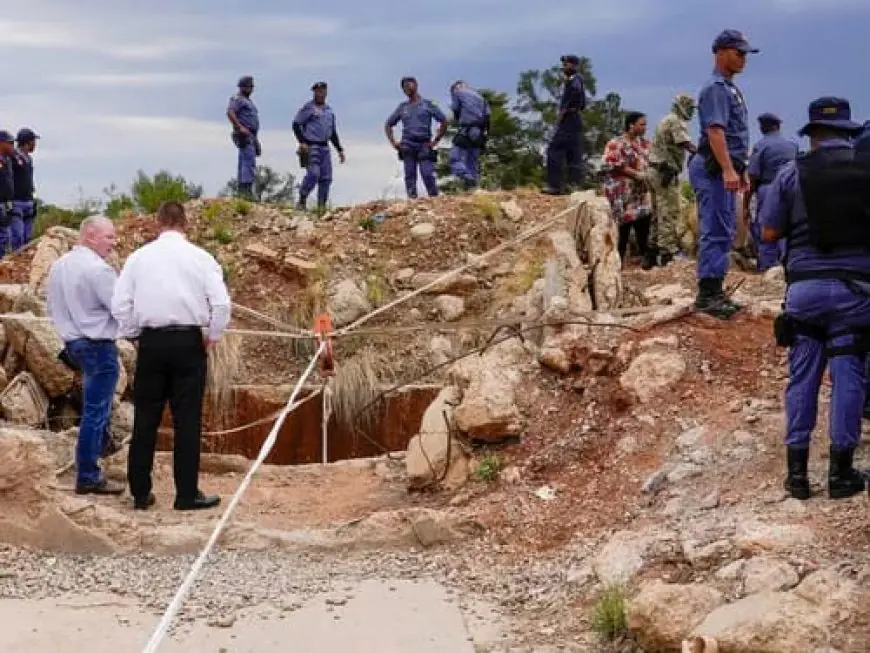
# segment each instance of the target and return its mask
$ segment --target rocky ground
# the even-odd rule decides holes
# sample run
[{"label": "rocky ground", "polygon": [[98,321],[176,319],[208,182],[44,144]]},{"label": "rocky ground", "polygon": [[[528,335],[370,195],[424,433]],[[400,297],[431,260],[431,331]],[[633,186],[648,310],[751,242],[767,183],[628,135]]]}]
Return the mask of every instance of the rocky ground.
[{"label": "rocky ground", "polygon": [[[538,238],[485,262],[475,257],[566,208],[565,200],[518,193],[355,207],[320,220],[267,208],[207,200],[191,206],[194,238],[212,248],[226,269],[234,300],[296,327],[309,327],[311,314],[328,307],[337,323],[346,324],[457,265],[474,263],[451,283],[372,320],[364,344],[340,341],[339,366],[371,349],[396,379],[408,379],[430,364],[449,363],[426,379],[444,385],[403,455],[323,466],[265,467],[259,472],[182,612],[178,633],[199,624],[228,629],[241,611],[292,612],[308,597],[333,597],[363,579],[430,580],[448,587],[470,622],[491,625],[497,634],[468,627],[477,651],[677,651],[694,634],[726,652],[866,651],[870,635],[870,532],[866,527],[867,495],[834,503],[825,498],[827,385],[811,469],[818,496],[802,504],[782,493],[784,352],[774,346],[770,327],[784,290],[779,270],[760,276],[734,269],[727,280],[745,309],[728,323],[691,312],[695,271],[689,259],[649,272],[619,266],[605,204],[590,194],[571,198],[571,211]],[[160,614],[214,525],[216,514],[176,515],[172,510],[171,458],[158,455],[156,510],[134,515],[125,499],[81,499],[69,493],[70,473],[55,475],[69,458],[73,432],[40,431],[49,411],[72,410],[76,379],[54,366],[51,334],[20,317],[5,317],[5,368],[12,390],[0,396],[7,424],[0,437],[0,598],[35,598],[107,591]],[[0,311],[41,313],[40,288],[47,262],[70,243],[58,231],[0,268]],[[245,342],[239,383],[289,382],[306,359],[299,347],[264,338]],[[202,486],[228,496],[237,486],[249,463],[238,456],[206,456]],[[119,223],[121,257],[154,234],[150,217],[131,217]],[[450,359],[485,343],[496,329],[469,323],[510,317],[523,325],[522,340],[501,330],[486,351],[449,364]],[[129,413],[127,385],[118,388],[117,414]],[[123,478],[123,452],[108,462],[109,475]],[[236,313],[234,327],[271,328]],[[398,337],[387,328],[416,327]],[[870,465],[870,453],[862,447],[858,458]]]}]

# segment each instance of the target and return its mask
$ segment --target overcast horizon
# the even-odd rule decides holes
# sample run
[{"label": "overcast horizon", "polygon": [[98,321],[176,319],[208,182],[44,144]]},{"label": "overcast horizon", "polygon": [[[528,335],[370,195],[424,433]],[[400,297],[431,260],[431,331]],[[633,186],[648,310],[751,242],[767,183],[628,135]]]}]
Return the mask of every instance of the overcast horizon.
[{"label": "overcast horizon", "polygon": [[807,102],[822,94],[848,97],[859,122],[870,118],[870,88],[865,84],[868,55],[864,28],[870,20],[870,3],[860,0],[828,0],[824,9],[808,0],[735,0],[726,7],[708,0],[663,4],[652,0],[625,0],[619,3],[558,0],[534,7],[511,0],[446,1],[426,8],[412,26],[403,27],[401,5],[381,0],[363,6],[347,0],[332,2],[329,12],[298,12],[275,0],[263,0],[245,9],[228,0],[188,0],[183,7],[168,0],[151,0],[146,11],[138,2],[82,0],[74,5],[56,0],[30,0],[26,20],[0,20],[4,35],[0,48],[15,59],[15,76],[4,95],[0,127],[13,131],[28,125],[42,136],[35,159],[38,194],[46,202],[70,206],[80,196],[97,197],[112,183],[125,190],[140,168],[151,174],[163,168],[204,186],[207,195],[215,195],[235,173],[236,157],[224,112],[239,76],[252,73],[256,80],[254,99],[261,112],[263,155],[259,162],[299,175],[291,121],[315,80],[326,80],[349,162],[336,167],[332,201],[338,205],[380,197],[400,165],[381,132],[385,118],[402,98],[398,80],[407,73],[418,77],[421,93],[445,106],[450,82],[460,77],[475,86],[513,93],[521,70],[552,66],[564,52],[591,58],[601,96],[611,90],[621,94],[625,108],[647,112],[651,127],[665,114],[676,92],[695,93],[712,69],[711,41],[724,28],[741,29],[762,53],[752,56],[738,82],[747,98],[756,139],[755,116],[769,110],[782,116],[786,134],[793,136],[806,117]]}]

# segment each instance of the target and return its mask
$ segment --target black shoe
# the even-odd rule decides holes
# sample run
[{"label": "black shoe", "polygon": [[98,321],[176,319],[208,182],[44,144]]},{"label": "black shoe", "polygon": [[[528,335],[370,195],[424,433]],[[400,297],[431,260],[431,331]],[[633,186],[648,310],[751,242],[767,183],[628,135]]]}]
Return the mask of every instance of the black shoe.
[{"label": "black shoe", "polygon": [[793,498],[801,500],[806,500],[810,498],[811,494],[810,485],[807,473],[809,449],[801,449],[789,447],[787,451],[787,466],[788,474],[784,482],[784,488]]},{"label": "black shoe", "polygon": [[541,193],[549,195],[558,196],[566,194],[564,191],[556,189],[550,187],[546,187],[541,189]]},{"label": "black shoe", "polygon": [[853,468],[853,461],[854,449],[838,450],[831,448],[830,453],[828,489],[830,499],[841,499],[851,497],[864,491],[866,486],[865,480],[862,474]]},{"label": "black shoe", "polygon": [[658,265],[658,248],[649,247],[644,254],[641,264],[641,269],[647,271]]},{"label": "black shoe", "polygon": [[728,320],[740,310],[741,306],[730,301],[722,290],[722,279],[700,279],[698,286],[698,294],[695,303],[695,308],[700,311],[722,320]]},{"label": "black shoe", "polygon": [[154,494],[150,493],[146,498],[134,498],[133,505],[133,510],[146,510],[153,506],[156,502],[156,498]]},{"label": "black shoe", "polygon": [[194,499],[186,499],[176,498],[174,505],[174,510],[184,511],[209,509],[218,506],[221,501],[220,496],[208,496],[199,491]]},{"label": "black shoe", "polygon": [[90,494],[99,495],[121,495],[124,491],[124,486],[118,484],[104,479],[98,483],[91,485],[77,485],[75,489],[75,493],[81,495],[86,495]]},{"label": "black shoe", "polygon": [[674,256],[671,252],[665,251],[660,254],[659,261],[659,267],[665,267],[673,261]]}]

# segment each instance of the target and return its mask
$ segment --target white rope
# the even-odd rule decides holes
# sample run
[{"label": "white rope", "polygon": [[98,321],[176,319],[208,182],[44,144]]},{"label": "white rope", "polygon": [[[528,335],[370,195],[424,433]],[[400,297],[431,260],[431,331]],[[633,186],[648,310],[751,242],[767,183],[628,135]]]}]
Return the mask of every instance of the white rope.
[{"label": "white rope", "polygon": [[257,458],[249,469],[245,477],[236,491],[203,550],[193,564],[187,576],[175,595],[144,649],[142,653],[155,653],[166,635],[171,624],[215,544],[233,512],[250,483],[254,474],[268,456],[274,446],[281,428],[287,416],[293,407],[297,396],[307,378],[312,372],[318,359],[326,347],[326,343],[322,342],[307,368],[297,383],[283,410],[262,446]]}]

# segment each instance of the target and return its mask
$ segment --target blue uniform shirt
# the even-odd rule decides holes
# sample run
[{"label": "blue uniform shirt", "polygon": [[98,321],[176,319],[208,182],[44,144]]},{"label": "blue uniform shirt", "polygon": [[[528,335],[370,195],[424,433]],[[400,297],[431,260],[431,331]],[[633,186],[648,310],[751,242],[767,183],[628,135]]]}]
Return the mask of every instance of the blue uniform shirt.
[{"label": "blue uniform shirt", "polygon": [[433,119],[439,122],[446,121],[446,117],[440,108],[431,101],[420,97],[418,102],[405,101],[399,104],[387,121],[388,127],[393,127],[401,121],[402,125],[402,134],[401,141],[406,142],[426,142],[432,140],[432,131],[431,126]]},{"label": "blue uniform shirt", "polygon": [[735,164],[744,166],[748,164],[750,136],[748,124],[748,110],[742,94],[734,83],[723,76],[718,71],[714,71],[712,76],[701,88],[698,98],[698,118],[700,126],[699,149],[702,153],[709,149],[709,140],[705,131],[710,127],[718,126],[724,129],[726,142],[730,157]]},{"label": "blue uniform shirt", "polygon": [[778,170],[787,163],[794,160],[797,154],[798,148],[797,144],[787,139],[778,132],[772,132],[762,136],[754,148],[749,160],[748,174],[752,177],[758,178],[761,184],[767,184],[772,183]]},{"label": "blue uniform shirt", "polygon": [[870,121],[867,121],[864,125],[864,131],[857,137],[855,144],[856,150],[860,152],[866,152],[870,153]]},{"label": "blue uniform shirt", "polygon": [[317,105],[312,99],[300,109],[293,122],[301,128],[305,142],[322,144],[328,142],[334,131],[336,122],[334,112],[328,104]]},{"label": "blue uniform shirt", "polygon": [[234,111],[239,122],[253,133],[257,133],[260,127],[258,111],[252,100],[238,93],[230,98],[228,109]]},{"label": "blue uniform shirt", "polygon": [[488,104],[484,98],[475,90],[468,88],[457,88],[452,91],[452,97],[451,110],[461,126],[482,126],[486,117],[490,114]]},{"label": "blue uniform shirt", "polygon": [[[796,165],[793,161],[784,165],[773,182],[764,204],[761,208],[759,219],[762,226],[773,229],[784,236],[788,244],[788,233],[790,229],[807,221],[807,215],[801,196]],[[838,269],[865,271],[870,270],[870,254],[863,249],[857,249],[850,251],[840,251],[834,254],[825,254],[810,246],[792,248],[787,245],[786,252],[786,267],[788,272]],[[836,139],[825,142],[819,146],[825,148],[852,147],[848,141]]]}]

